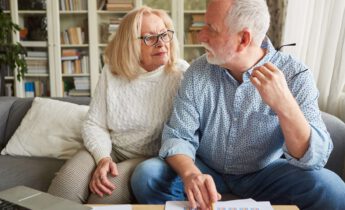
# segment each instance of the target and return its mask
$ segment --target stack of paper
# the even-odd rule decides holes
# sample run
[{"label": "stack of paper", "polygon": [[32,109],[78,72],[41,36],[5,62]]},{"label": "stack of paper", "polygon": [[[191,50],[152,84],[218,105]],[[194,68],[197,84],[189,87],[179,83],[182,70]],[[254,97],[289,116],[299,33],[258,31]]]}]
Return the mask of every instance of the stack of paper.
[{"label": "stack of paper", "polygon": [[[215,205],[214,210],[266,210],[273,210],[273,208],[270,203],[270,202],[267,201],[263,202],[258,202],[252,199],[241,199],[239,200],[226,201],[222,201],[215,203]],[[165,206],[165,210],[190,210],[188,203],[188,201],[168,201]]]},{"label": "stack of paper", "polygon": [[127,204],[125,205],[103,205],[97,206],[92,208],[92,210],[132,210],[132,206],[131,205],[127,205]]}]

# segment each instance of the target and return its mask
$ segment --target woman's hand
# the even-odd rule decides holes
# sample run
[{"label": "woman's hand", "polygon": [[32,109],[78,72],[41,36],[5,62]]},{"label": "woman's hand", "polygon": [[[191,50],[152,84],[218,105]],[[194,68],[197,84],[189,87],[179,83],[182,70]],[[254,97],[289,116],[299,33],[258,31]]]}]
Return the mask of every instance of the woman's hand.
[{"label": "woman's hand", "polygon": [[107,158],[102,158],[99,162],[93,174],[90,182],[89,185],[91,192],[103,197],[104,194],[109,195],[110,195],[115,188],[115,185],[111,182],[109,180],[107,176],[109,172],[114,177],[118,175],[118,172],[116,164],[114,163],[110,157],[105,157]]}]

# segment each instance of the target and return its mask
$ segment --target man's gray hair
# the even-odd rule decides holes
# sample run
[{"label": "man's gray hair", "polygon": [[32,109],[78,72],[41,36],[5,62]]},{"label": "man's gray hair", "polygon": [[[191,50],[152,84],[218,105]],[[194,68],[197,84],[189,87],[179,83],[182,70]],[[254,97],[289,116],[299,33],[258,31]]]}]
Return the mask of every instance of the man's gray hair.
[{"label": "man's gray hair", "polygon": [[270,23],[270,16],[267,5],[266,0],[233,0],[227,16],[225,22],[229,28],[228,29],[232,32],[239,32],[245,28],[251,29],[252,33],[253,41],[260,46],[268,30]]}]

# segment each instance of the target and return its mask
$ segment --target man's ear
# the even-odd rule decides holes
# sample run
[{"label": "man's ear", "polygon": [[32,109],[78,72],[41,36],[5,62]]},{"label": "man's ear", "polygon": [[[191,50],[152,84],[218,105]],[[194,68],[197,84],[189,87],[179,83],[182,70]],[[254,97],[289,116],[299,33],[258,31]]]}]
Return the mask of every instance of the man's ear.
[{"label": "man's ear", "polygon": [[252,32],[248,29],[246,28],[244,29],[240,32],[239,33],[240,39],[238,47],[238,51],[240,52],[247,48],[250,44],[252,40],[251,33]]}]

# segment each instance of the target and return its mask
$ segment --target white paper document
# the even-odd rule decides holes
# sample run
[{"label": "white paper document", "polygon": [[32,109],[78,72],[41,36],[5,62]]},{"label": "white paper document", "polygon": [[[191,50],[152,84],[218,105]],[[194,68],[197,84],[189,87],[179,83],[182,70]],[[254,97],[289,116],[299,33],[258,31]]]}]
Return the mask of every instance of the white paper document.
[{"label": "white paper document", "polygon": [[132,210],[132,206],[130,205],[105,205],[103,206],[97,206],[92,208],[92,210]]},{"label": "white paper document", "polygon": [[[239,199],[241,200],[224,201],[220,201],[216,203],[215,204],[215,209],[213,210],[273,210],[273,208],[270,203],[270,202],[267,201],[263,202],[258,202],[252,199]],[[165,206],[165,210],[191,210],[193,209],[189,208],[188,201],[168,201]]]}]

